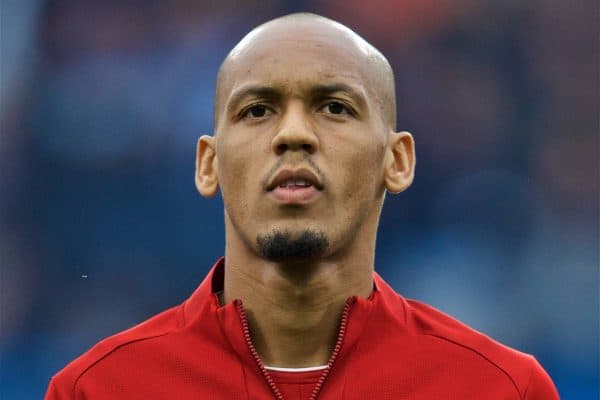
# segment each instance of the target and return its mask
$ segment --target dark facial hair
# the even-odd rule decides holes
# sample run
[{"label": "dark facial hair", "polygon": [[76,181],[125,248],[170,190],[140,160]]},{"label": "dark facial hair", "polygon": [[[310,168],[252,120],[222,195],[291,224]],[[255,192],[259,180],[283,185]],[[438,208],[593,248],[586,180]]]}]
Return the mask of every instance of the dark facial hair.
[{"label": "dark facial hair", "polygon": [[287,260],[296,261],[315,259],[323,254],[326,250],[329,244],[327,237],[321,232],[306,230],[302,232],[299,236],[292,238],[289,233],[276,230],[268,234],[262,235],[258,235],[256,239],[259,251],[264,258],[271,261],[279,262]]}]

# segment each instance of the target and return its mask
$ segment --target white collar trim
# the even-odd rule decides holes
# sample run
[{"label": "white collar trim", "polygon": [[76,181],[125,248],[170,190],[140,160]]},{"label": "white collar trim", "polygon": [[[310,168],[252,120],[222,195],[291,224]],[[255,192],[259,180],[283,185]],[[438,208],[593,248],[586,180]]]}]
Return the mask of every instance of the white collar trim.
[{"label": "white collar trim", "polygon": [[293,368],[289,368],[275,367],[265,366],[265,369],[273,371],[284,372],[307,372],[318,371],[323,370],[328,368],[328,365],[324,365],[320,366],[311,367]]}]

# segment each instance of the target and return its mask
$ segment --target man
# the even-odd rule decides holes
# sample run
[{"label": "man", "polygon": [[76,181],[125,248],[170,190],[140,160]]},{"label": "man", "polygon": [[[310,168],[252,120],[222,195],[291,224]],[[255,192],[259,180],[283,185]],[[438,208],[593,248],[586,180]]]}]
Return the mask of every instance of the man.
[{"label": "man", "polygon": [[392,69],[383,55],[359,36],[339,23],[311,14],[296,14],[273,20],[253,30],[229,53],[218,74],[215,104],[215,136],[201,136],[197,146],[196,185],[202,196],[212,197],[220,188],[225,206],[226,245],[224,258],[218,261],[199,288],[184,303],[99,343],[52,378],[46,399],[449,399],[558,399],[552,381],[534,358],[499,344],[434,309],[396,294],[373,270],[376,230],[386,191],[400,193],[412,183],[415,165],[413,137],[407,132],[395,132],[395,99]]}]

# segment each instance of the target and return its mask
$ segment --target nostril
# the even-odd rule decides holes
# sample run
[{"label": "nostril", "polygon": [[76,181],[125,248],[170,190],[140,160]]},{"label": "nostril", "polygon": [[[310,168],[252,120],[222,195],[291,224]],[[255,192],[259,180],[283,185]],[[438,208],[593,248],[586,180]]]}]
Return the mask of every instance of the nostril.
[{"label": "nostril", "polygon": [[282,153],[288,150],[288,145],[284,143],[282,143],[277,146],[277,150]]},{"label": "nostril", "polygon": [[303,144],[302,146],[303,150],[307,151],[308,152],[312,152],[313,148],[313,146],[309,144]]}]

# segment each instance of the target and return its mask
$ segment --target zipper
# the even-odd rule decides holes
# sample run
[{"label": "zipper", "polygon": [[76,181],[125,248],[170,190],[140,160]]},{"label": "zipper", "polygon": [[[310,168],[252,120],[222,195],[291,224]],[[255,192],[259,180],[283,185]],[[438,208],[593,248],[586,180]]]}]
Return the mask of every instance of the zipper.
[{"label": "zipper", "polygon": [[[323,386],[325,381],[328,376],[341,349],[345,334],[349,315],[351,307],[356,301],[356,295],[347,299],[342,312],[338,335],[334,349],[328,362],[328,367],[324,370],[311,394],[310,400],[316,400]],[[257,365],[277,400],[285,400],[268,371],[265,367],[252,341],[246,313],[241,300],[234,300],[235,305],[241,319],[243,334],[247,345]]]},{"label": "zipper", "polygon": [[316,400],[323,385],[330,372],[331,369],[341,349],[345,335],[348,319],[351,307],[356,302],[357,298],[356,296],[351,296],[353,297],[348,298],[343,309],[339,328],[337,340],[335,346],[328,363],[328,368],[324,370],[317,383],[311,395],[310,400]]},{"label": "zipper", "polygon": [[234,300],[237,309],[241,320],[243,332],[244,337],[247,345],[255,361],[262,373],[277,400],[284,400],[284,399],[281,393],[270,375],[268,371],[264,366],[261,359],[252,342],[248,323],[247,316],[243,307],[243,304],[241,300]]}]

